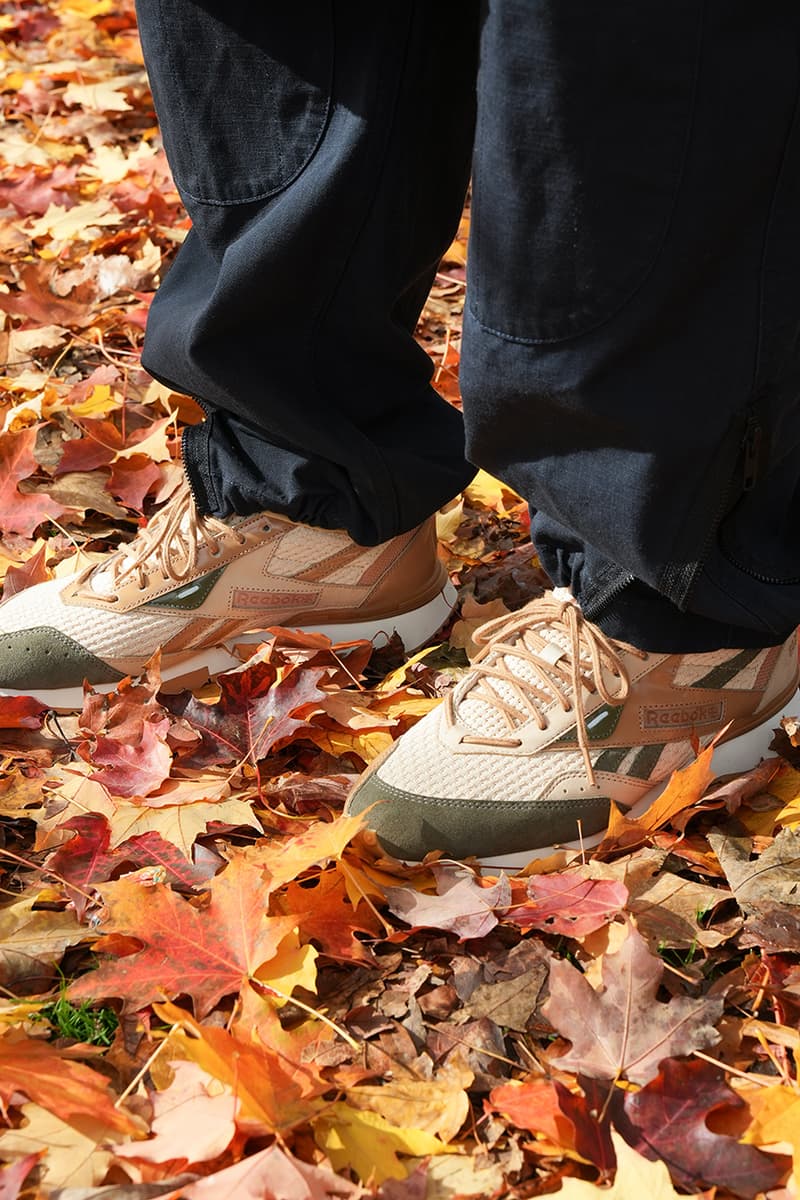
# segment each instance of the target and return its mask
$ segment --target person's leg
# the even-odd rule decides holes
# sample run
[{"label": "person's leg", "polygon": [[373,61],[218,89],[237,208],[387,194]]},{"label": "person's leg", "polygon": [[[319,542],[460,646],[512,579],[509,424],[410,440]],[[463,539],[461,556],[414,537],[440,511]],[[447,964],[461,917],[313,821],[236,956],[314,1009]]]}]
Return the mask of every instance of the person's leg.
[{"label": "person's leg", "polygon": [[508,481],[532,503],[533,535],[545,566],[563,591],[485,627],[486,649],[441,708],[422,720],[363,778],[348,811],[363,812],[387,849],[413,860],[432,850],[520,862],[557,842],[598,841],[612,802],[637,812],[646,807],[674,770],[723,729],[727,744],[714,756],[716,770],[749,767],[770,742],[769,730],[797,689],[800,606],[800,294],[795,286],[800,248],[796,227],[800,166],[796,111],[800,92],[800,13],[788,0],[755,7],[744,0],[619,0],[599,7],[590,0],[489,0],[484,6],[462,381],[469,458]]},{"label": "person's leg", "polygon": [[290,5],[254,4],[248,0],[139,0],[141,31],[170,161],[194,225],[152,306],[143,362],[157,377],[199,398],[209,418],[186,432],[183,454],[188,480],[129,545],[80,578],[51,581],[9,599],[0,609],[0,694],[29,693],[54,706],[81,704],[83,679],[107,690],[161,649],[162,678],[173,682],[238,665],[237,646],[261,640],[273,625],[320,630],[337,640],[400,636],[409,650],[431,637],[451,612],[454,593],[437,555],[432,513],[470,480],[461,416],[431,389],[431,363],[412,336],[436,266],[460,219],[472,145],[478,8],[471,0],[370,3],[365,0],[298,0]]},{"label": "person's leg", "polygon": [[361,545],[378,543],[413,528],[459,491],[475,471],[465,463],[461,417],[430,386],[431,362],[411,336],[438,263],[458,224],[469,172],[473,130],[478,8],[474,1],[390,2],[303,0],[290,5],[254,4],[240,0],[138,0],[141,34],[169,158],[194,226],[153,303],[142,362],[153,375],[198,398],[210,419],[186,433],[185,463],[201,510],[219,516],[269,510],[315,526],[346,529]]}]

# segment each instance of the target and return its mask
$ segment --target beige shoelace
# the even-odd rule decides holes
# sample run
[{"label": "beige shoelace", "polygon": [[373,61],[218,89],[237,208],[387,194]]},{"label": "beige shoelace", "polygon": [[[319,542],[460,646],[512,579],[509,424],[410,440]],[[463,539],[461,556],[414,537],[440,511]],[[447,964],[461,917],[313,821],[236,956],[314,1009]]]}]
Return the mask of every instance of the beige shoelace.
[{"label": "beige shoelace", "polygon": [[[214,558],[220,551],[220,541],[234,538],[239,545],[244,544],[247,539],[232,526],[216,518],[198,513],[188,482],[183,482],[170,500],[137,535],[133,543],[119,548],[100,566],[87,575],[84,588],[88,595],[100,595],[109,600],[115,600],[115,587],[132,574],[136,573],[139,589],[146,590],[150,573],[154,567],[159,569],[165,578],[177,584],[185,582],[196,570],[201,546]],[[103,577],[102,588],[92,586],[92,579]]]},{"label": "beige shoelace", "polygon": [[[587,620],[574,602],[560,600],[550,593],[517,612],[489,621],[474,634],[475,641],[483,647],[473,663],[472,683],[467,692],[459,696],[459,704],[468,698],[483,702],[502,714],[512,735],[525,718],[520,712],[520,707],[543,731],[547,726],[547,717],[543,709],[555,701],[565,713],[575,710],[577,738],[590,783],[595,782],[589,747],[583,689],[598,694],[606,703],[615,704],[625,700],[629,692],[630,680],[616,644]],[[462,742],[478,745],[516,747],[522,744],[519,737],[497,738],[463,735]],[[511,670],[506,662],[510,658],[520,659],[534,676],[532,680],[522,678]],[[566,636],[566,648],[562,652],[561,639],[554,643],[541,631],[550,626]],[[491,684],[498,680],[511,689],[517,705],[511,703]],[[457,721],[452,693],[447,697],[446,712],[451,722]],[[603,667],[620,683],[616,691],[608,688],[603,673]],[[549,661],[547,656],[555,651],[560,654],[556,662]],[[646,658],[646,653],[628,648],[639,657]]]}]

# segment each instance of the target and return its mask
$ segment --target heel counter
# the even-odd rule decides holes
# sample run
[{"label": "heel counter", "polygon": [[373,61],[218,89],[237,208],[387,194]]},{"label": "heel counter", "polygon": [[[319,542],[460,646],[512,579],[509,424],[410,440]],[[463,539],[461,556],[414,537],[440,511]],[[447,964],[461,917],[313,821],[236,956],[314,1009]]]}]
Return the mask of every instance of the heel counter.
[{"label": "heel counter", "polygon": [[387,545],[385,554],[372,566],[376,576],[368,601],[369,606],[390,611],[407,611],[427,602],[442,590],[449,581],[448,573],[438,558],[435,519],[431,517],[415,529],[390,541]]}]

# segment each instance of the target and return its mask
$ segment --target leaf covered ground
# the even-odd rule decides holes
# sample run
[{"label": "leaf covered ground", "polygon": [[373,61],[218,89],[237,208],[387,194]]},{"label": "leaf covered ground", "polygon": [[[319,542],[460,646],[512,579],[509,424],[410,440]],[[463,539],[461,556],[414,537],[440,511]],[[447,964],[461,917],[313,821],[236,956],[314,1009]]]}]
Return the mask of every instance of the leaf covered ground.
[{"label": "leaf covered ground", "polygon": [[[458,1197],[731,1197],[790,1200],[800,1182],[800,740],[791,721],[776,735],[776,755],[737,779],[714,780],[705,755],[675,779],[650,815],[637,824],[615,817],[603,846],[571,863],[557,857],[511,879],[440,861],[410,870],[387,858],[340,808],[361,767],[435,704],[464,666],[475,626],[520,604],[546,582],[528,545],[525,505],[497,482],[482,476],[439,517],[441,552],[460,588],[461,608],[441,645],[407,662],[401,647],[340,646],[287,632],[214,688],[170,697],[159,691],[158,663],[108,697],[87,693],[81,714],[58,717],[25,698],[0,700],[0,1105],[0,1197],[129,1200],[169,1198],[452,1200]],[[0,130],[0,359],[0,564],[6,595],[72,569],[133,533],[176,484],[180,427],[200,416],[193,402],[151,383],[137,364],[149,299],[188,227],[159,143],[129,0],[0,3],[2,126]],[[436,384],[455,403],[467,219],[442,268],[418,333],[436,363]]]}]

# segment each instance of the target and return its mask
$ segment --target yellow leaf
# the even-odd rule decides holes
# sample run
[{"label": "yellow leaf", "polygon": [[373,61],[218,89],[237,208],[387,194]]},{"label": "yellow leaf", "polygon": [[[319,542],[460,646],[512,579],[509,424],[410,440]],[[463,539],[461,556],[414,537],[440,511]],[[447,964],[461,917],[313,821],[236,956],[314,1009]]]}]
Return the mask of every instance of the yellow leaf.
[{"label": "yellow leaf", "polygon": [[47,236],[60,240],[66,240],[74,238],[90,229],[98,226],[117,225],[122,222],[122,214],[114,208],[110,200],[101,199],[80,203],[69,209],[51,202],[46,213],[28,227],[28,235],[34,239]]},{"label": "yellow leaf", "polygon": [[520,504],[524,503],[523,499],[510,487],[481,469],[465,490],[464,494],[471,502],[479,504],[484,507],[495,510],[502,515],[507,513],[506,497],[513,503]]},{"label": "yellow leaf", "polygon": [[349,753],[354,753],[368,763],[394,743],[391,734],[384,730],[375,730],[361,734],[356,731],[347,729],[325,729],[313,727],[303,733],[304,738],[310,740],[335,757],[340,757]]},{"label": "yellow leaf", "polygon": [[793,1157],[793,1175],[796,1184],[800,1187],[800,1090],[784,1085],[777,1085],[750,1092],[747,1098],[753,1120],[741,1141],[762,1147],[783,1144],[789,1145]]},{"label": "yellow leaf", "polygon": [[317,977],[316,962],[318,951],[311,945],[300,945],[298,929],[295,930],[280,941],[274,956],[253,974],[256,979],[275,991],[275,1002],[279,1005],[284,1004],[290,997],[295,988],[300,987],[315,994]]},{"label": "yellow leaf", "polygon": [[378,1113],[397,1127],[410,1128],[439,1136],[443,1141],[449,1142],[457,1135],[469,1112],[469,1102],[466,1090],[473,1082],[473,1073],[463,1064],[453,1059],[431,1079],[421,1079],[399,1064],[395,1065],[391,1080],[376,1086],[359,1086],[348,1091],[347,1100],[353,1107]]},{"label": "yellow leaf", "polygon": [[459,528],[463,519],[463,499],[459,498],[446,509],[440,510],[436,515],[436,532],[438,540],[446,544],[455,540]]},{"label": "yellow leaf", "polygon": [[311,867],[339,859],[343,851],[362,826],[362,816],[341,816],[330,822],[317,821],[301,834],[287,841],[280,841],[274,844],[264,842],[240,852],[247,860],[263,868],[266,872],[265,891],[271,891],[295,879]]},{"label": "yellow leaf", "polygon": [[399,1158],[399,1154],[416,1157],[457,1152],[456,1148],[447,1145],[431,1134],[419,1130],[394,1126],[378,1113],[359,1110],[344,1102],[336,1102],[312,1122],[317,1143],[326,1152],[336,1172],[344,1167],[352,1167],[362,1182],[379,1185],[389,1178],[405,1179],[409,1172]]},{"label": "yellow leaf", "polygon": [[800,772],[787,765],[780,769],[767,786],[767,792],[781,802],[784,807],[777,813],[773,812],[769,815],[777,823],[784,826],[794,827],[800,823]]},{"label": "yellow leaf", "polygon": [[64,0],[63,8],[72,13],[91,19],[97,16],[106,15],[113,11],[115,6],[114,0]]},{"label": "yellow leaf", "polygon": [[[564,1179],[560,1190],[553,1196],[570,1200],[642,1200],[687,1200],[674,1190],[667,1167],[662,1161],[651,1162],[631,1148],[613,1128],[611,1134],[617,1158],[617,1170],[613,1186],[609,1189],[599,1187],[594,1184],[571,1178]],[[696,1200],[701,1200],[698,1195],[694,1194]]]},{"label": "yellow leaf", "polygon": [[62,98],[67,106],[79,106],[86,110],[105,112],[119,112],[129,110],[133,107],[120,89],[118,80],[113,78],[81,85],[74,82],[69,83]]},{"label": "yellow leaf", "polygon": [[666,823],[679,812],[691,807],[702,795],[714,777],[711,761],[715,747],[712,743],[691,763],[683,769],[674,772],[665,790],[638,820],[640,826],[649,831],[654,831]]},{"label": "yellow leaf", "polygon": [[104,416],[115,409],[121,407],[121,400],[116,394],[112,394],[111,386],[107,384],[96,384],[84,400],[77,404],[69,407],[70,414],[82,417],[93,417]]}]

